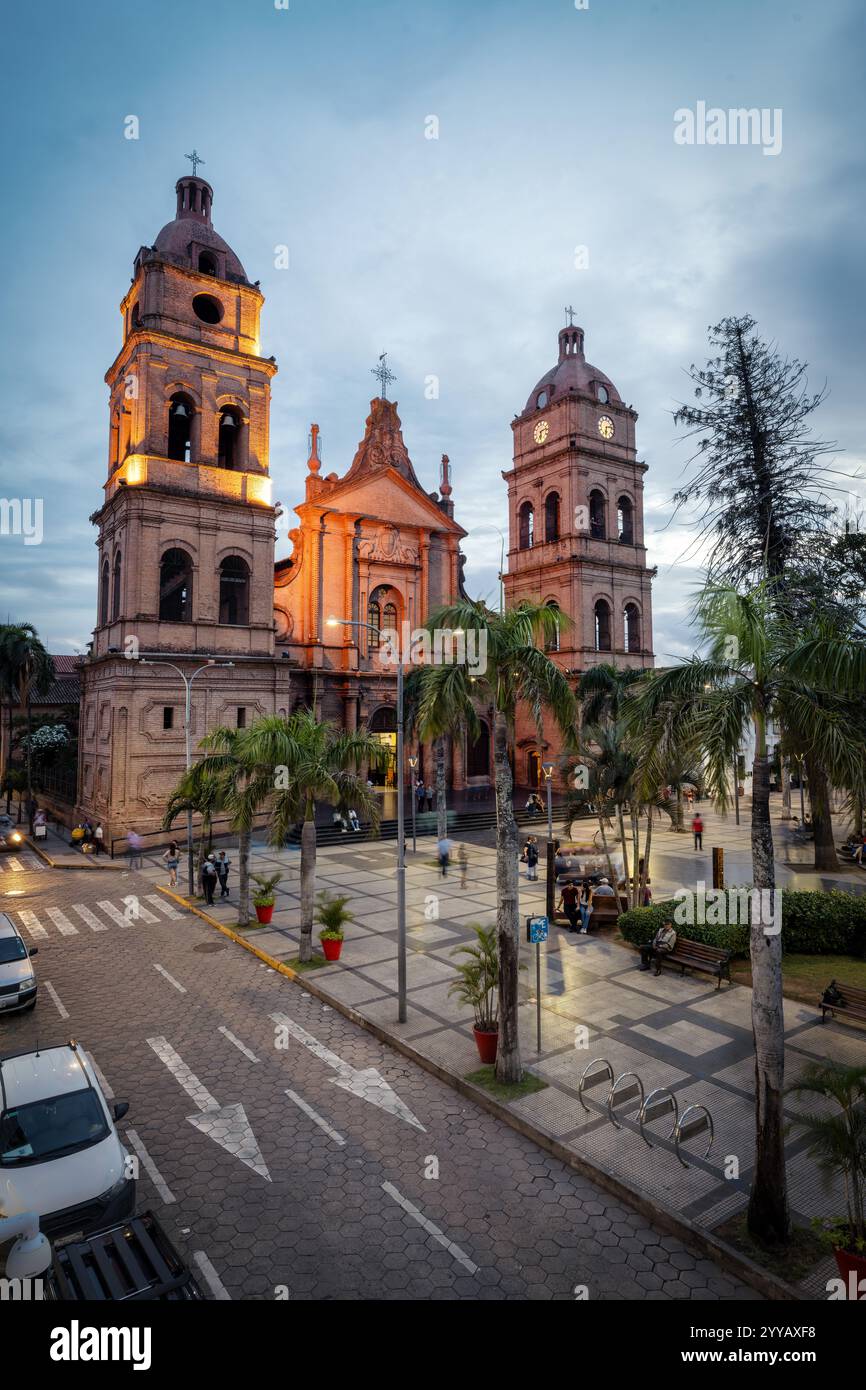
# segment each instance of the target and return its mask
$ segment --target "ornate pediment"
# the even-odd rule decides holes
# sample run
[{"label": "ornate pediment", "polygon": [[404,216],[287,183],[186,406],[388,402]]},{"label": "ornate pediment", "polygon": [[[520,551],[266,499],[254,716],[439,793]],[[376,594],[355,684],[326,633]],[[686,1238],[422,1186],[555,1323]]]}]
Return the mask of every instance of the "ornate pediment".
[{"label": "ornate pediment", "polygon": [[387,521],[377,531],[375,535],[362,537],[358,546],[359,555],[364,559],[404,565],[413,565],[418,563],[418,553],[416,547],[403,543],[398,527]]}]

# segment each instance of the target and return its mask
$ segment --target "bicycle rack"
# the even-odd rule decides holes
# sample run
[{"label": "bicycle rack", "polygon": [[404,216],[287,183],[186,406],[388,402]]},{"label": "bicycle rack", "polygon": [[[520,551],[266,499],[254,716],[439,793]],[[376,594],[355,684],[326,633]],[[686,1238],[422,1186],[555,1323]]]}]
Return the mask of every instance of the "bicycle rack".
[{"label": "bicycle rack", "polygon": [[668,1141],[673,1138],[679,1121],[677,1097],[670,1090],[663,1088],[655,1088],[644,1100],[639,1111],[638,1120],[641,1136],[648,1147],[653,1148],[654,1144],[647,1137],[644,1131],[644,1125],[667,1111],[673,1111],[674,1119],[673,1127],[667,1137]]},{"label": "bicycle rack", "polygon": [[[691,1167],[681,1156],[679,1147],[682,1140],[707,1129],[710,1135],[706,1150],[701,1157],[706,1159],[712,1146],[714,1138],[714,1129],[711,1115],[707,1107],[697,1104],[688,1106],[676,1124],[673,1134],[676,1156],[684,1168]],[[702,1112],[701,1117],[687,1122],[687,1117],[694,1112]]]},{"label": "bicycle rack", "polygon": [[[578,1089],[578,1098],[585,1111],[589,1112],[589,1108],[583,1100],[583,1092],[601,1084],[605,1079],[614,1086],[614,1073],[612,1065],[606,1058],[596,1058],[587,1065],[581,1074]],[[602,1067],[606,1069],[606,1076],[601,1074],[588,1081],[586,1075],[596,1067]]]},{"label": "bicycle rack", "polygon": [[621,1083],[629,1078],[633,1078],[633,1084],[619,1093],[619,1101],[626,1101],[639,1093],[641,1100],[641,1109],[643,1109],[644,1099],[644,1090],[643,1085],[636,1073],[630,1072],[624,1072],[612,1083],[607,1100],[607,1109],[608,1117],[617,1129],[622,1129],[622,1125],[615,1118],[613,1112],[614,1097]]}]

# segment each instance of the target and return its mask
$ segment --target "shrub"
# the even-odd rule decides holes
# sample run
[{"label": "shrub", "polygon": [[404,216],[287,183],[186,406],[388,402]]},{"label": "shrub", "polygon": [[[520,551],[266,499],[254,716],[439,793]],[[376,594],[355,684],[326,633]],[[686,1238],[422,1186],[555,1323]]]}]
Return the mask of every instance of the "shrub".
[{"label": "shrub", "polygon": [[[830,892],[816,891],[782,890],[782,952],[809,954],[847,954],[866,957],[866,898],[835,890]],[[648,943],[666,918],[672,920],[679,934],[701,943],[731,950],[737,955],[747,955],[749,932],[747,925],[678,924],[675,914],[682,899],[669,899],[654,904],[650,907],[633,909],[619,916],[618,924],[623,937],[635,946]]]}]

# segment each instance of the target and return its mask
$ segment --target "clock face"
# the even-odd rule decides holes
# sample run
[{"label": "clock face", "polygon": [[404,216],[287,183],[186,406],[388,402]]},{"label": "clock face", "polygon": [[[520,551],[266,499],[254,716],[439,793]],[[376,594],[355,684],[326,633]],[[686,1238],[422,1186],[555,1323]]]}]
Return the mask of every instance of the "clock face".
[{"label": "clock face", "polygon": [[604,439],[608,440],[613,438],[615,430],[614,424],[611,418],[606,415],[602,415],[598,421],[598,429],[599,433]]},{"label": "clock face", "polygon": [[549,423],[545,420],[541,420],[536,425],[533,432],[533,436],[536,443],[543,444],[547,438],[549,433]]}]

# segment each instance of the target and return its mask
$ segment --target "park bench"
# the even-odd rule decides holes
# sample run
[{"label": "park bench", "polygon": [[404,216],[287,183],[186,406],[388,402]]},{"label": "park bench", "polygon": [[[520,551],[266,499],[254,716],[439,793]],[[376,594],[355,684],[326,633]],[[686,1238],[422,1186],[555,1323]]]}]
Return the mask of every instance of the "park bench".
[{"label": "park bench", "polygon": [[837,980],[833,980],[827,990],[835,988],[841,997],[841,1003],[826,1003],[823,997],[821,1001],[822,1017],[822,1023],[826,1021],[826,1015],[828,1011],[834,1015],[843,1015],[861,1022],[866,1022],[866,989],[851,986]]},{"label": "park bench", "polygon": [[628,910],[626,901],[623,897],[602,895],[593,897],[593,911],[589,920],[591,932],[605,926],[616,925],[619,916]]},{"label": "park bench", "polygon": [[679,965],[683,975],[686,967],[717,976],[717,989],[720,989],[723,976],[731,984],[730,968],[731,950],[710,946],[679,936],[674,951],[666,953],[654,953],[653,958],[657,964],[670,964]]}]

